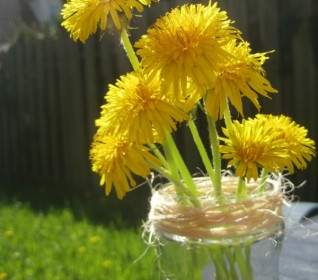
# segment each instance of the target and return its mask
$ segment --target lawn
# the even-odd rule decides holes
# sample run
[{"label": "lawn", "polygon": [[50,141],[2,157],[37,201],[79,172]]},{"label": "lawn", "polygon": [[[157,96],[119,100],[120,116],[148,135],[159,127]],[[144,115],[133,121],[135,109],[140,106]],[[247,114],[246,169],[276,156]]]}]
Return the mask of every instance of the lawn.
[{"label": "lawn", "polygon": [[140,234],[136,229],[123,228],[118,230],[113,226],[96,226],[85,220],[76,220],[69,210],[52,210],[47,213],[35,212],[25,205],[18,203],[12,204],[0,204],[0,280],[97,280],[101,279],[120,280],[143,280],[156,279],[155,266],[156,255],[153,248],[148,249],[141,239]]}]

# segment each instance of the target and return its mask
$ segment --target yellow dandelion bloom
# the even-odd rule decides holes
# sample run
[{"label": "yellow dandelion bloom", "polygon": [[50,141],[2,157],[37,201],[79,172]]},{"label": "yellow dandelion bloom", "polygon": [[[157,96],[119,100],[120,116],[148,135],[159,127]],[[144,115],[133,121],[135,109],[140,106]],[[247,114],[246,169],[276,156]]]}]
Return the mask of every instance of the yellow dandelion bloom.
[{"label": "yellow dandelion bloom", "polygon": [[85,253],[86,251],[86,247],[85,246],[81,246],[78,248],[78,252],[81,254]]},{"label": "yellow dandelion bloom", "polygon": [[120,77],[117,81],[115,85],[110,85],[106,98],[107,103],[102,108],[101,118],[95,122],[106,134],[117,135],[123,135],[127,137],[132,141],[140,143],[153,143],[165,137],[166,133],[176,129],[176,123],[186,119],[187,115],[181,108],[182,103],[178,104],[176,100],[170,100],[168,95],[162,92],[160,80],[157,76],[151,78],[139,72],[132,72]]},{"label": "yellow dandelion bloom", "polygon": [[107,259],[106,259],[101,263],[102,267],[105,267],[103,268],[107,269],[113,266],[113,262],[111,260]]},{"label": "yellow dandelion bloom", "polygon": [[253,119],[243,120],[242,123],[235,121],[230,129],[223,130],[227,138],[221,138],[225,145],[221,145],[220,149],[224,158],[229,160],[229,165],[235,166],[237,175],[256,179],[258,176],[258,167],[264,168],[270,172],[277,172],[287,170],[291,173],[294,173],[294,168],[303,169],[307,167],[307,163],[315,156],[315,142],[311,139],[307,137],[308,131],[303,127],[297,124],[288,117],[282,115],[280,116],[265,115],[259,114]]},{"label": "yellow dandelion bloom", "polygon": [[294,168],[301,169],[305,169],[307,166],[307,162],[311,161],[315,154],[315,141],[308,137],[308,130],[295,122],[289,117],[283,115],[277,116],[270,115],[258,114],[253,122],[257,122],[260,125],[265,125],[263,124],[268,123],[275,128],[275,134],[278,139],[283,139],[286,143],[288,147],[287,151],[289,158],[288,163],[286,167],[290,173],[294,173]]},{"label": "yellow dandelion bloom", "polygon": [[251,100],[258,110],[260,109],[260,105],[258,101],[258,94],[269,98],[269,94],[278,92],[271,86],[269,81],[265,77],[265,72],[262,66],[268,58],[267,53],[258,53],[252,54],[248,42],[241,42],[238,44],[234,41],[232,41],[223,48],[232,55],[231,58],[224,62],[219,68],[213,88],[208,91],[206,102],[206,108],[209,115],[216,120],[222,117],[225,109],[227,98],[240,114],[243,114],[242,97],[244,96]]},{"label": "yellow dandelion bloom", "polygon": [[149,5],[152,0],[70,0],[65,3],[61,12],[63,19],[62,25],[71,35],[71,36],[75,41],[79,40],[84,43],[90,35],[96,32],[98,26],[102,31],[106,31],[109,16],[117,29],[121,29],[125,20],[130,20],[132,17],[132,9],[136,8],[140,13],[143,9],[143,5]]},{"label": "yellow dandelion bloom", "polygon": [[183,110],[184,112],[189,113],[195,109],[200,101],[202,97],[202,91],[198,88],[192,83],[190,84],[189,84],[183,97],[179,97],[176,102],[178,102],[178,103]]},{"label": "yellow dandelion bloom", "polygon": [[185,89],[189,78],[200,87],[208,88],[212,86],[215,76],[215,72],[220,64],[230,56],[223,48],[229,41],[239,36],[239,32],[231,26],[231,22],[228,18],[226,12],[220,10],[215,2],[213,5],[211,2],[206,6],[198,4],[185,5],[174,9],[158,20],[135,45],[138,48],[137,53],[141,58],[146,71],[152,73],[159,73],[161,78],[169,85],[173,85],[176,90]]},{"label": "yellow dandelion bloom", "polygon": [[109,195],[114,186],[118,198],[122,199],[128,191],[136,185],[133,174],[143,177],[150,175],[150,166],[154,165],[159,166],[160,163],[157,158],[152,155],[146,147],[136,143],[130,142],[126,139],[114,136],[109,136],[98,133],[95,136],[90,152],[90,156],[92,164],[92,170],[101,176],[100,184],[105,186],[106,195]]},{"label": "yellow dandelion bloom", "polygon": [[236,168],[236,176],[258,179],[258,168],[264,168],[270,172],[274,172],[282,170],[288,163],[288,157],[287,153],[288,147],[284,139],[275,137],[275,128],[271,124],[265,123],[261,126],[255,122],[243,120],[243,122],[234,121],[230,129],[222,129],[227,138],[220,138],[225,144],[220,146],[220,150],[223,155],[223,158],[229,160],[228,164]]},{"label": "yellow dandelion bloom", "polygon": [[89,239],[89,241],[93,244],[95,244],[101,241],[101,237],[97,235],[93,235],[95,236],[91,236]]},{"label": "yellow dandelion bloom", "polygon": [[8,238],[12,238],[10,237],[14,236],[14,231],[10,229],[8,230],[7,230],[4,232],[4,236]]}]

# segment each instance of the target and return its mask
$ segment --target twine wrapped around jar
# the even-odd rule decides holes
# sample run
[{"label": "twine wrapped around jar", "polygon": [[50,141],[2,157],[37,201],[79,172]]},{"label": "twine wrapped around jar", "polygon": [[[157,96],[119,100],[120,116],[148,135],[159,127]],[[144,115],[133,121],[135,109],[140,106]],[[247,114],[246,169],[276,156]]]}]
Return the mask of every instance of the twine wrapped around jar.
[{"label": "twine wrapped around jar", "polygon": [[209,178],[196,178],[195,182],[198,188],[201,207],[193,207],[179,203],[172,185],[168,184],[153,193],[151,201],[151,208],[148,219],[147,230],[152,235],[163,236],[173,238],[177,236],[179,239],[190,240],[210,239],[212,241],[228,239],[233,240],[251,236],[262,238],[264,234],[268,235],[270,231],[276,231],[277,227],[282,225],[281,209],[283,201],[283,195],[281,188],[280,180],[267,180],[266,187],[264,192],[259,192],[258,182],[253,182],[248,184],[248,194],[245,199],[238,200],[235,194],[238,178],[231,176],[223,176],[222,185],[224,196],[224,203],[219,203],[215,199]]}]

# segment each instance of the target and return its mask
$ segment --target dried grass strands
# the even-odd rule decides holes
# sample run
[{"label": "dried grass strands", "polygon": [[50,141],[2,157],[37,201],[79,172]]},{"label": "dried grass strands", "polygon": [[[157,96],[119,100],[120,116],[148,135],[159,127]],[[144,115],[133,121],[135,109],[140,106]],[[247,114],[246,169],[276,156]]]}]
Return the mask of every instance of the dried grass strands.
[{"label": "dried grass strands", "polygon": [[200,195],[202,207],[198,208],[182,205],[177,202],[174,189],[170,184],[154,193],[151,202],[151,209],[148,220],[148,229],[153,233],[159,235],[164,234],[181,236],[190,239],[223,239],[238,238],[255,234],[261,234],[270,230],[282,222],[281,212],[281,208],[283,201],[283,194],[281,191],[279,179],[276,181],[270,180],[267,184],[267,190],[263,193],[257,192],[258,185],[256,181],[248,184],[249,194],[245,200],[238,201],[235,196],[237,182],[237,178],[231,176],[223,177],[223,187],[226,203],[222,204],[218,204],[213,197],[212,189],[207,178],[197,178],[196,181]]}]

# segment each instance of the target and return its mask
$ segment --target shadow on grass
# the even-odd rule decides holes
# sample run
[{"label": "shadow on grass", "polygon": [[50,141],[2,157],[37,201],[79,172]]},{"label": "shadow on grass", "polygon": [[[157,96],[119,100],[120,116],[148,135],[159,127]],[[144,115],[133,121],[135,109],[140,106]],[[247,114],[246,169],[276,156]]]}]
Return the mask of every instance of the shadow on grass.
[{"label": "shadow on grass", "polygon": [[0,203],[5,204],[10,204],[18,202],[25,204],[36,212],[46,213],[52,210],[65,208],[70,209],[76,219],[86,219],[94,224],[113,225],[117,227],[140,227],[142,223],[146,219],[149,206],[150,189],[146,185],[127,194],[123,200],[118,200],[114,194],[108,197],[106,197],[102,190],[93,185],[88,191],[84,192],[80,190],[76,191],[71,191],[65,187],[65,191],[61,188],[48,188],[48,186],[30,185],[21,186],[10,184],[1,184],[0,197]]}]

